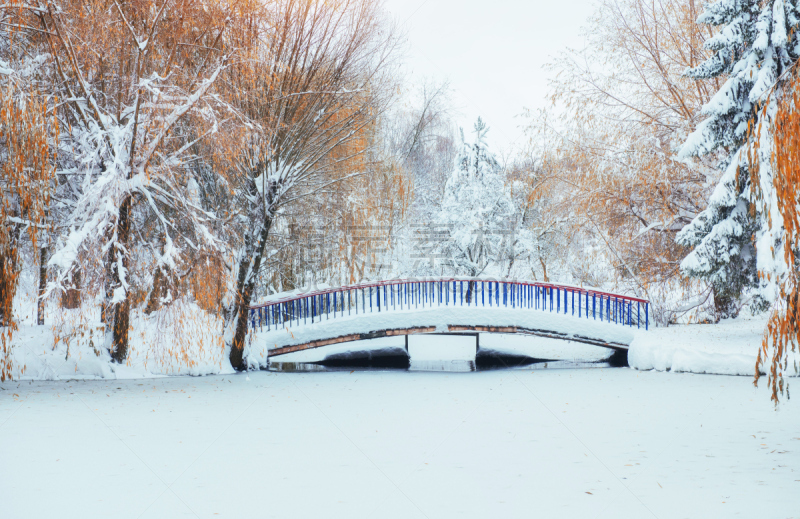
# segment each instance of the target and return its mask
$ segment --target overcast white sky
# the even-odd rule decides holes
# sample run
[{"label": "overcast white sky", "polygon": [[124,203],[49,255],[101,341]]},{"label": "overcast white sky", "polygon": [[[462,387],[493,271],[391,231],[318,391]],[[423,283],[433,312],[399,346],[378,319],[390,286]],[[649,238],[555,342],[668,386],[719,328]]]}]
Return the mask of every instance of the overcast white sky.
[{"label": "overcast white sky", "polygon": [[592,11],[593,0],[385,0],[385,6],[405,28],[408,39],[408,52],[405,68],[412,82],[425,79],[449,80],[453,93],[453,103],[460,113],[458,122],[468,131],[479,114],[490,125],[489,142],[495,150],[508,149],[523,139],[519,116],[525,107],[534,109],[546,106],[547,76],[542,66],[566,46],[577,48],[583,46],[579,31]]}]

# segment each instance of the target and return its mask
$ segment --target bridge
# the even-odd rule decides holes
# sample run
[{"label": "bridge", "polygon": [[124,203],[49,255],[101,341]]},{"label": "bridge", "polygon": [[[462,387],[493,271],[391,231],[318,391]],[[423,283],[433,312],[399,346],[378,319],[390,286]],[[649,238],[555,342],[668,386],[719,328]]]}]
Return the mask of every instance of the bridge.
[{"label": "bridge", "polygon": [[270,360],[296,352],[349,342],[405,335],[407,350],[409,334],[448,334],[515,333],[584,343],[625,352],[633,338],[633,328],[649,329],[649,300],[574,286],[536,282],[463,278],[405,279],[374,282],[301,293],[277,294],[266,302],[251,307],[249,317],[250,328],[259,332],[259,340],[266,340]]}]

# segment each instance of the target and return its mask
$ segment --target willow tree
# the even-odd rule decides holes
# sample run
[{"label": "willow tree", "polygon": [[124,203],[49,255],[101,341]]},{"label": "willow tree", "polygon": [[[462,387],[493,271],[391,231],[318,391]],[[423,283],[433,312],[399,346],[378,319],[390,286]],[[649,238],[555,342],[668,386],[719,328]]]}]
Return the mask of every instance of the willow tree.
[{"label": "willow tree", "polygon": [[[243,355],[249,307],[265,257],[268,240],[279,210],[300,198],[311,196],[331,185],[367,171],[343,171],[344,166],[353,164],[353,158],[368,151],[366,146],[349,146],[363,139],[363,133],[383,111],[388,68],[396,43],[393,33],[382,17],[378,2],[371,0],[279,0],[266,5],[263,18],[253,21],[253,27],[260,27],[262,32],[257,35],[261,44],[245,63],[230,68],[225,80],[233,102],[251,129],[243,140],[240,153],[232,159],[237,175],[237,210],[241,219],[241,235],[231,268],[235,285],[226,304],[225,343],[230,349],[231,364],[238,369],[246,368]],[[349,153],[336,156],[334,150],[349,149]]]},{"label": "willow tree", "polygon": [[[772,399],[776,404],[782,395],[788,396],[787,376],[800,373],[800,268],[800,77],[796,69],[792,69],[784,84],[771,89],[762,109],[762,120],[751,128],[748,155],[749,171],[753,178],[749,193],[758,212],[769,216],[764,224],[776,238],[768,250],[759,250],[759,277],[774,287],[776,293],[755,368],[755,381],[757,385],[762,372],[767,372]],[[770,109],[774,110],[775,118],[768,124],[764,115]]]}]

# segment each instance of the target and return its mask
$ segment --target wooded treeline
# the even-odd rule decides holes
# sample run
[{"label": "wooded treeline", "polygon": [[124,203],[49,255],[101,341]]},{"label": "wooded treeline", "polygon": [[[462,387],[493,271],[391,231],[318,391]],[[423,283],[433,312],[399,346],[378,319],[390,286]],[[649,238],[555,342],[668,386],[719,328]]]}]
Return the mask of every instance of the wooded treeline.
[{"label": "wooded treeline", "polygon": [[527,143],[501,158],[488,149],[485,123],[459,134],[445,84],[406,85],[397,74],[403,40],[378,0],[225,0],[209,4],[185,0],[98,0],[35,2],[5,0],[0,8],[0,157],[3,170],[0,224],[0,317],[3,327],[2,376],[10,376],[15,296],[22,272],[35,280],[40,324],[51,307],[105,324],[107,349],[118,363],[128,358],[131,322],[188,304],[220,321],[220,337],[234,368],[246,368],[247,307],[263,295],[320,284],[341,284],[379,277],[451,274],[555,280],[628,292],[653,300],[656,322],[713,321],[736,316],[744,308],[774,311],[756,373],[767,360],[775,398],[782,388],[781,364],[798,341],[795,177],[798,127],[795,62],[800,55],[799,14],[796,0],[721,0],[698,6],[694,0],[602,0],[585,27],[585,45],[552,58],[552,108],[526,114]]},{"label": "wooded treeline", "polygon": [[586,27],[586,47],[566,52],[553,61],[553,109],[530,115],[530,140],[553,177],[553,189],[560,196],[559,212],[570,221],[569,231],[585,250],[597,250],[603,264],[611,266],[614,283],[653,299],[656,320],[663,325],[683,320],[715,322],[736,316],[745,309],[756,313],[771,309],[772,315],[755,368],[756,381],[762,371],[768,371],[774,400],[783,390],[789,350],[797,348],[797,268],[794,217],[799,200],[793,187],[795,173],[797,60],[800,55],[800,13],[796,0],[719,0],[703,3],[692,0],[602,0]]},{"label": "wooded treeline", "polygon": [[[315,1],[242,1],[203,3],[189,0],[56,2],[30,3],[12,0],[0,6],[3,38],[0,59],[3,95],[2,128],[3,199],[2,272],[0,287],[5,328],[4,353],[10,346],[12,306],[21,262],[40,264],[40,298],[59,299],[63,309],[99,309],[108,333],[107,346],[116,362],[126,361],[132,313],[151,314],[163,305],[188,297],[205,310],[221,316],[233,365],[240,367],[248,308],[260,279],[300,248],[300,240],[276,240],[274,235],[313,227],[314,214],[323,215],[327,227],[353,220],[381,222],[404,210],[394,197],[375,196],[374,190],[403,191],[404,181],[378,147],[381,117],[393,90],[392,68],[399,38],[377,2],[369,0]],[[4,377],[13,367],[3,364]]]}]

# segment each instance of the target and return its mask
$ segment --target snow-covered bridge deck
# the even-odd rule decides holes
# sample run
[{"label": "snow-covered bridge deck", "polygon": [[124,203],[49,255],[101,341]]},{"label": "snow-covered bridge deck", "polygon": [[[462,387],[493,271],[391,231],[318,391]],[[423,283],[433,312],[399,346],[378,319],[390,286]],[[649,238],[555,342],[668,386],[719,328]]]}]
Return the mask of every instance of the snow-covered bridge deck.
[{"label": "snow-covered bridge deck", "polygon": [[586,343],[618,350],[626,350],[633,338],[633,327],[648,328],[649,301],[639,298],[571,286],[532,282],[448,278],[432,280],[396,280],[273,297],[271,301],[252,307],[250,314],[250,326],[261,331],[260,339],[265,340],[271,358],[299,351],[348,342],[386,337],[428,333],[520,333]]}]

